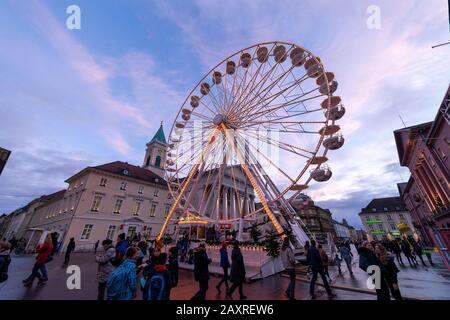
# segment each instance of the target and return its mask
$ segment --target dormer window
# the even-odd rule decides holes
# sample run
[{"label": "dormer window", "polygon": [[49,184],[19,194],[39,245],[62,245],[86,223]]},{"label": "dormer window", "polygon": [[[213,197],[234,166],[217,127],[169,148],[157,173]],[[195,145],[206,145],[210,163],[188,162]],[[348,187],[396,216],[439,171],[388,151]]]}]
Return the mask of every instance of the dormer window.
[{"label": "dormer window", "polygon": [[122,173],[125,175],[128,175],[129,173],[130,172],[126,169],[123,169]]},{"label": "dormer window", "polygon": [[375,212],[376,212],[376,208],[372,208],[372,211]]},{"label": "dormer window", "polygon": [[384,207],[384,211],[388,211],[388,208],[386,207]]}]

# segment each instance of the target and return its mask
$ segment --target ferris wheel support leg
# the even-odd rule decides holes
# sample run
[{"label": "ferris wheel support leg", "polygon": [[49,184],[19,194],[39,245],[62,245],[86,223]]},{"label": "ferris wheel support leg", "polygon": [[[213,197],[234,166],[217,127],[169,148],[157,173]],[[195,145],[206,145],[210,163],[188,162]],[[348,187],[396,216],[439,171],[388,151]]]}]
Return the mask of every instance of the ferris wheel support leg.
[{"label": "ferris wheel support leg", "polygon": [[262,203],[264,210],[268,216],[275,228],[278,234],[283,234],[284,230],[273,213],[270,209],[265,199],[262,191],[247,166],[240,152],[237,148],[234,143],[233,137],[230,137],[229,129],[227,129],[225,125],[221,124],[222,130],[229,142],[237,156],[239,162],[240,162],[243,169],[254,189]]},{"label": "ferris wheel support leg", "polygon": [[162,238],[175,209],[178,205],[181,200],[184,193],[191,180],[198,168],[200,164],[203,160],[206,154],[211,148],[212,143],[215,136],[218,130],[216,129],[212,133],[207,146],[203,151],[196,163],[192,168],[188,176],[185,181],[183,186],[178,195],[176,199],[172,205],[169,211],[162,227],[156,239],[158,242]]}]

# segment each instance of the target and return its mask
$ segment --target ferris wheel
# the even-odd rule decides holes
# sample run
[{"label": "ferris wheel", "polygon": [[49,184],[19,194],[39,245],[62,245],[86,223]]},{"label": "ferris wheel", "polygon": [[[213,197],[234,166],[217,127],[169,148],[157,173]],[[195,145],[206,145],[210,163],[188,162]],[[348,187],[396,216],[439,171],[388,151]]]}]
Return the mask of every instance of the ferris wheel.
[{"label": "ferris wheel", "polygon": [[174,200],[158,237],[161,238],[170,222],[176,222],[189,217],[205,223],[232,224],[239,220],[250,219],[263,214],[267,215],[278,233],[282,233],[283,229],[274,213],[281,200],[291,199],[307,188],[311,181],[323,182],[331,178],[332,172],[328,164],[328,151],[339,149],[345,142],[336,121],[343,117],[345,109],[339,96],[334,95],[338,85],[332,72],[327,72],[320,59],[303,47],[292,43],[276,41],[256,44],[241,50],[224,59],[209,71],[191,91],[181,107],[171,128],[165,170],[170,192]]}]

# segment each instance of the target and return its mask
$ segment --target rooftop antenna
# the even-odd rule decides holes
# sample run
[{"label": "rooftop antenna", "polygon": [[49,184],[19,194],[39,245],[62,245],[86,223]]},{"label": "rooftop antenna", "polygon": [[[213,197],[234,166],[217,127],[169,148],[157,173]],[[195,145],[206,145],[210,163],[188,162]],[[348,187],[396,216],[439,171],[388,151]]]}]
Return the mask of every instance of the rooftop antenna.
[{"label": "rooftop antenna", "polygon": [[406,125],[400,114],[398,114],[398,115],[404,126],[406,129]]}]

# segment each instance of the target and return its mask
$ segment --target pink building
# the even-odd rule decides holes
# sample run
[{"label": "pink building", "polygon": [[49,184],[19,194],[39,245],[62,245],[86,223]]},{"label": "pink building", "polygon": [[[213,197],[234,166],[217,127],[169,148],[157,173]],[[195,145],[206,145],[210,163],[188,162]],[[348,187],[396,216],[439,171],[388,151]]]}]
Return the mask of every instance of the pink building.
[{"label": "pink building", "polygon": [[450,158],[449,154],[450,144],[450,85],[434,121],[396,130],[394,134],[397,146],[400,164],[409,168],[411,176],[402,195],[404,201],[413,218],[414,227],[419,230],[423,239],[439,248],[449,269],[450,267],[450,255],[449,251],[450,245],[450,190],[449,186],[450,176]]}]

